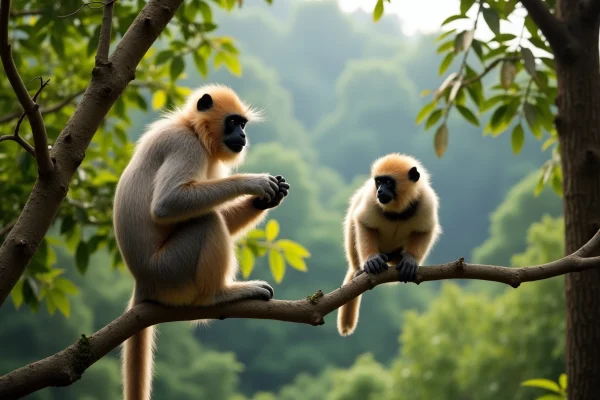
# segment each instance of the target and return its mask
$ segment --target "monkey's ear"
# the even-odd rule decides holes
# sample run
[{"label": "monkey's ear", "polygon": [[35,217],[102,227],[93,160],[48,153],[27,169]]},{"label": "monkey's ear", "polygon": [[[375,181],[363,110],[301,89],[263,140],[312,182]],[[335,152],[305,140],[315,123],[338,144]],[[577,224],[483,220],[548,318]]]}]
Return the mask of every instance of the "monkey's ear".
[{"label": "monkey's ear", "polygon": [[416,167],[412,167],[409,171],[408,173],[408,177],[410,181],[416,182],[418,181],[420,177],[420,173],[418,171]]},{"label": "monkey's ear", "polygon": [[212,98],[209,94],[205,94],[198,100],[197,105],[197,110],[200,111],[204,111],[208,110],[213,106],[213,102]]}]

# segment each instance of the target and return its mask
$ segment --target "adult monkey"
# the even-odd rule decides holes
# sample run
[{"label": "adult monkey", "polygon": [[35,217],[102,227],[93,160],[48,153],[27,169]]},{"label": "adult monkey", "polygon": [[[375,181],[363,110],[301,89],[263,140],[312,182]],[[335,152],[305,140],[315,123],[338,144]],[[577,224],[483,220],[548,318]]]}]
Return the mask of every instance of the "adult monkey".
[{"label": "adult monkey", "polygon": [[[230,169],[243,162],[247,146],[245,127],[247,122],[259,120],[259,114],[239,99],[234,91],[224,86],[210,85],[201,88],[189,97],[183,108],[174,110],[149,126],[138,142],[131,160],[118,181],[114,203],[114,230],[118,246],[125,263],[135,279],[135,289],[128,308],[143,301],[152,301],[171,306],[199,306],[245,299],[272,299],[274,291],[265,281],[234,282],[238,267],[234,251],[234,239],[251,229],[264,219],[268,209],[278,206],[288,193],[289,185],[281,176],[274,177],[267,174],[230,174]],[[123,371],[124,399],[129,400],[146,400],[150,398],[152,378],[154,327],[148,327],[125,341],[123,348]]]}]

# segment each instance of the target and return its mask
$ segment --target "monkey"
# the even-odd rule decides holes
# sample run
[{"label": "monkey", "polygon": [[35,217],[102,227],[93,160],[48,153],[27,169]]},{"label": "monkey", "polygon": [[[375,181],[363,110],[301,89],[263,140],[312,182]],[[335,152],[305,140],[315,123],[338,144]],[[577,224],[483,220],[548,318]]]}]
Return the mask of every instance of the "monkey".
[{"label": "monkey", "polygon": [[[114,198],[113,224],[118,250],[136,283],[127,310],[146,300],[168,306],[203,306],[247,299],[271,300],[275,292],[267,282],[258,280],[235,282],[238,267],[234,242],[262,221],[269,210],[280,205],[289,192],[290,186],[283,177],[266,174],[231,174],[232,169],[241,165],[247,152],[246,123],[263,120],[260,111],[243,102],[231,88],[217,84],[202,86],[190,95],[183,106],[170,111],[148,126],[137,142],[132,157],[117,182]],[[148,400],[151,394],[153,361],[154,327],[150,326],[125,341],[122,350],[123,388],[124,400]]]},{"label": "monkey", "polygon": [[[401,282],[415,282],[418,267],[428,255],[442,231],[438,218],[439,198],[431,186],[428,173],[418,160],[411,156],[397,153],[392,153],[376,159],[372,165],[370,178],[351,196],[350,203],[344,222],[344,243],[348,267],[343,283],[347,283],[362,273],[379,274],[395,264]],[[361,295],[341,306],[338,312],[337,325],[340,336],[347,336],[353,333],[358,322]]]}]

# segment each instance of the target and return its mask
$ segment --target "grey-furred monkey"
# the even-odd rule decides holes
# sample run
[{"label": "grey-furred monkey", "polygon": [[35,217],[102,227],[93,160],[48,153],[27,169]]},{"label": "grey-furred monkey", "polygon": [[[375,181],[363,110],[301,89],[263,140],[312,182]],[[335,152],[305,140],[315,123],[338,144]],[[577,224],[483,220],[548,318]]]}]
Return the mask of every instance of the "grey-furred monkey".
[{"label": "grey-furred monkey", "polygon": [[[260,115],[238,98],[234,91],[224,86],[210,85],[202,87],[191,95],[183,107],[171,112],[149,126],[138,142],[132,158],[118,181],[114,202],[114,229],[119,249],[125,263],[135,279],[135,289],[128,308],[146,300],[173,306],[199,306],[246,299],[270,300],[275,292],[265,281],[234,282],[238,267],[234,251],[234,239],[244,234],[264,219],[268,209],[278,206],[287,194],[290,186],[283,177],[264,174],[230,174],[230,169],[241,163],[247,150],[245,123],[260,119]],[[149,327],[132,336],[123,345],[123,371],[124,399],[129,400],[146,400],[150,398],[153,362],[154,327]]]},{"label": "grey-furred monkey", "polygon": [[[348,265],[344,285],[361,273],[377,274],[388,269],[389,265],[395,265],[401,282],[414,282],[418,268],[429,253],[442,231],[438,219],[439,201],[437,195],[430,185],[428,173],[416,159],[407,155],[392,153],[378,159],[372,164],[371,177],[352,196],[344,224],[345,248]],[[341,306],[338,312],[337,324],[339,335],[346,336],[353,334],[358,322],[361,295]]]}]

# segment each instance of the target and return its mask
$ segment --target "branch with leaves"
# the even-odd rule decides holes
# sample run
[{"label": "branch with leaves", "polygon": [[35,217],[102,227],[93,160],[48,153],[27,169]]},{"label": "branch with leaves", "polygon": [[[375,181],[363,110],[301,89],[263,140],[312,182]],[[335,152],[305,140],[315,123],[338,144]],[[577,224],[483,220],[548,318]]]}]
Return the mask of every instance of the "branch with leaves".
[{"label": "branch with leaves", "polygon": [[[341,287],[327,294],[320,290],[304,299],[295,301],[275,300],[268,301],[250,300],[206,307],[186,308],[174,308],[146,302],[137,305],[89,337],[83,336],[78,342],[58,353],[0,377],[0,398],[14,398],[24,396],[49,386],[67,386],[80,379],[85,370],[134,334],[149,326],[167,322],[207,319],[249,318],[275,320],[319,326],[325,324],[325,317],[344,304],[381,284],[397,282],[399,277],[394,267],[378,275],[362,274]],[[553,262],[536,266],[516,268],[465,263],[463,258],[450,263],[419,268],[415,283],[451,279],[475,279],[503,283],[515,288],[526,282],[531,282],[594,268],[600,268],[600,256],[588,257],[600,247],[600,230],[593,238],[575,253]]]},{"label": "branch with leaves", "polygon": [[0,5],[0,57],[8,79],[23,109],[29,120],[32,129],[34,141],[35,155],[40,175],[44,176],[49,174],[54,168],[48,149],[46,128],[38,105],[30,96],[15,65],[12,55],[11,46],[8,39],[8,28],[10,13],[10,0],[1,0]]}]

